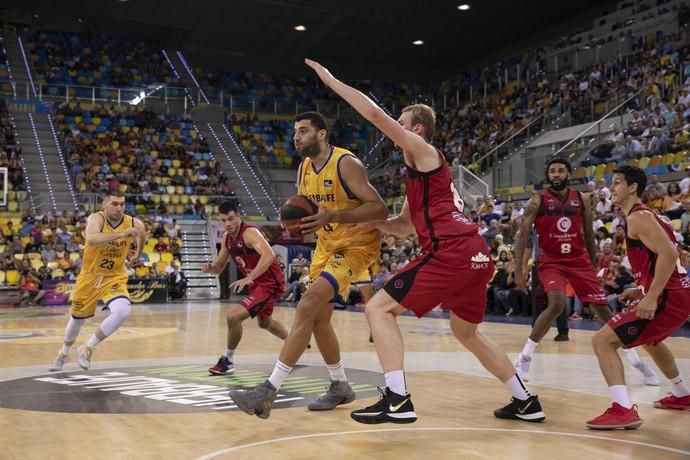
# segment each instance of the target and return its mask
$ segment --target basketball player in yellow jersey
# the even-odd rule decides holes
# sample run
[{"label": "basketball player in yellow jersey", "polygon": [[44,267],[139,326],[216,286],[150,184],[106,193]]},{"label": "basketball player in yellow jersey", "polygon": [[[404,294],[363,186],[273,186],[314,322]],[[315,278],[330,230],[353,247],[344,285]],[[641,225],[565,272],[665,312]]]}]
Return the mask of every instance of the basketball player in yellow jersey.
[{"label": "basketball player in yellow jersey", "polygon": [[307,196],[320,206],[318,214],[303,218],[302,232],[307,233],[316,231],[318,239],[310,270],[310,284],[297,306],[295,319],[270,378],[262,384],[250,390],[231,390],[230,396],[238,406],[248,414],[268,418],[278,390],[305,350],[313,332],[320,351],[328,367],[331,383],[327,393],[307,407],[311,410],[329,410],[354,400],[356,395],[347,381],[336,335],[330,322],[334,300],[345,295],[354,276],[366,270],[379,257],[380,239],[378,231],[352,232],[349,225],[384,218],[389,212],[375,189],[370,185],[364,165],[350,151],[329,145],[326,119],[318,112],[306,112],[295,117],[294,140],[296,149],[304,159],[299,168],[297,181],[298,193]]},{"label": "basketball player in yellow jersey", "polygon": [[[86,319],[94,316],[98,301],[102,301],[110,311],[110,314],[86,343],[78,348],[78,365],[85,370],[89,369],[93,352],[98,344],[117,330],[129,316],[131,307],[127,285],[128,278],[125,269],[125,262],[128,256],[133,260],[138,259],[145,242],[145,228],[143,222],[124,213],[125,197],[121,192],[113,191],[104,197],[102,204],[103,210],[92,214],[88,218],[85,233],[85,245],[81,272],[78,276],[72,294],[71,317],[66,328],[63,345],[50,370],[55,371],[61,370],[68,359],[70,351]],[[131,243],[136,243],[136,250],[130,253]]]}]

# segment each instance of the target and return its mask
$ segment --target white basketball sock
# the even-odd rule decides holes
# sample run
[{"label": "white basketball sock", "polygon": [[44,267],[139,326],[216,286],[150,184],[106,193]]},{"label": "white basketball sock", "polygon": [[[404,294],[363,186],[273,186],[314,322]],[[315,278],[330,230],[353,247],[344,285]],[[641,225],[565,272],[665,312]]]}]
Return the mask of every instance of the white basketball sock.
[{"label": "white basketball sock", "polygon": [[396,371],[391,371],[384,374],[386,386],[393,392],[399,395],[404,396],[408,394],[406,383],[403,370],[394,370]]},{"label": "white basketball sock", "polygon": [[610,394],[612,400],[620,405],[625,408],[629,410],[632,406],[632,404],[626,385],[614,385],[609,387]]},{"label": "white basketball sock", "polygon": [[525,344],[521,353],[524,357],[529,357],[531,358],[539,342],[535,342],[528,338]]},{"label": "white basketball sock", "polygon": [[678,376],[670,380],[672,386],[671,389],[672,394],[677,397],[681,397],[690,395],[690,390],[686,384],[681,374],[678,375]]},{"label": "white basketball sock", "polygon": [[277,362],[271,375],[268,380],[274,388],[279,389],[280,387],[293,369],[292,367],[288,366],[280,361]]},{"label": "white basketball sock", "polygon": [[76,339],[79,334],[80,330],[84,323],[86,319],[78,319],[71,316],[65,330],[64,341],[61,352],[65,354],[69,355],[72,346]]},{"label": "white basketball sock", "polygon": [[347,381],[347,379],[343,362],[342,360],[337,363],[332,365],[328,364],[327,365],[331,381]]},{"label": "white basketball sock", "polygon": [[225,352],[225,357],[227,357],[229,361],[233,362],[233,359],[235,350],[227,348]]},{"label": "white basketball sock", "polygon": [[641,361],[641,357],[640,359],[639,355],[636,350],[632,349],[623,349],[623,350],[632,366],[638,366]]},{"label": "white basketball sock", "polygon": [[505,382],[506,385],[510,390],[514,398],[521,400],[526,400],[532,395],[526,387],[524,383],[516,372],[509,380]]}]

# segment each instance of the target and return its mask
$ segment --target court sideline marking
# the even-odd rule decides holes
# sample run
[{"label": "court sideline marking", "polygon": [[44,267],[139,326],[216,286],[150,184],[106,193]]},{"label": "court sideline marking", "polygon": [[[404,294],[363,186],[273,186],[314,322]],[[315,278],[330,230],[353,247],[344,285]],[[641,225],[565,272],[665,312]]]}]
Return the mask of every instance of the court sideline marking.
[{"label": "court sideline marking", "polygon": [[690,451],[683,450],[660,445],[636,441],[593,435],[564,432],[538,431],[534,430],[518,429],[482,428],[460,427],[455,428],[451,427],[446,428],[440,427],[431,427],[427,428],[405,428],[383,429],[363,430],[321,433],[316,433],[278,438],[245,444],[216,451],[209,453],[197,458],[197,460],[209,460],[224,454],[230,453],[249,448],[276,443],[312,438],[332,436],[341,436],[357,434],[394,432],[426,431],[457,431],[496,432],[522,433],[561,436],[590,439],[602,440],[647,447],[690,456]]}]

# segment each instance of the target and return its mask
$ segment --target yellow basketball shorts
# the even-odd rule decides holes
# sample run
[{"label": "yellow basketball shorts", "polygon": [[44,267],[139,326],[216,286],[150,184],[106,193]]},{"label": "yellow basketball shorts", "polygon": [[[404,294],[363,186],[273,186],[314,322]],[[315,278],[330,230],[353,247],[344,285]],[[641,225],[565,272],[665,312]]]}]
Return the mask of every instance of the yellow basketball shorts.
[{"label": "yellow basketball shorts", "polygon": [[125,298],[129,299],[129,293],[127,287],[128,277],[119,275],[115,276],[105,276],[85,274],[78,277],[71,298],[71,315],[76,319],[88,318],[94,316],[98,301],[102,301],[107,306],[109,302],[117,298]]},{"label": "yellow basketball shorts", "polygon": [[359,275],[367,273],[370,265],[375,262],[379,255],[379,247],[374,248],[349,248],[333,253],[323,253],[317,250],[315,251],[310,268],[310,282],[313,282],[319,276],[323,277],[333,286],[335,294],[335,300],[339,302],[344,303],[347,297],[350,285]]}]

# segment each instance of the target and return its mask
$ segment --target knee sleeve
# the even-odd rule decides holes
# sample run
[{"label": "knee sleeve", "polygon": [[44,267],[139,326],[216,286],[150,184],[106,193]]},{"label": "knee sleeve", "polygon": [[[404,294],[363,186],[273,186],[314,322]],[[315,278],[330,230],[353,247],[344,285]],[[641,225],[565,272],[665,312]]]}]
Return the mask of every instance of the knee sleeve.
[{"label": "knee sleeve", "polygon": [[109,336],[119,328],[129,316],[131,309],[131,304],[129,299],[123,297],[112,300],[108,305],[111,314],[101,323],[100,328],[105,336]]}]

